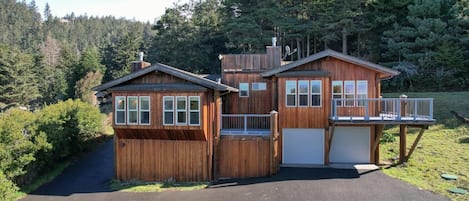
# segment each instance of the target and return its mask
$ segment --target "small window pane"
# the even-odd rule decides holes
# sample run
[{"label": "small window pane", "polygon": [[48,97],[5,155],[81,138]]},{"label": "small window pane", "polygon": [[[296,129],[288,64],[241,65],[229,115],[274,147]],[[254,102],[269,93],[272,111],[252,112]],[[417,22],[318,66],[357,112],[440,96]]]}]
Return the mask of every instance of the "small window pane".
[{"label": "small window pane", "polygon": [[198,125],[199,123],[199,112],[190,112],[190,124],[194,125]]},{"label": "small window pane", "polygon": [[296,96],[294,95],[287,95],[287,106],[295,106],[296,104]]},{"label": "small window pane", "polygon": [[118,97],[120,98],[115,98],[117,99],[117,103],[115,104],[117,104],[116,109],[119,109],[124,110],[125,108],[125,98],[124,98]]},{"label": "small window pane", "polygon": [[133,109],[137,109],[137,104],[138,106],[137,101],[137,97],[129,97],[128,99],[129,103],[127,104],[129,104],[129,108],[127,108],[131,110]]},{"label": "small window pane", "polygon": [[142,122],[139,122],[143,124],[147,124],[151,123],[149,121],[149,114],[151,113],[147,112],[141,112],[140,121]]},{"label": "small window pane", "polygon": [[312,93],[321,93],[321,82],[312,81],[311,84],[311,89]]},{"label": "small window pane", "polygon": [[299,92],[300,93],[304,94],[305,93],[307,94],[308,92],[309,94],[308,89],[309,82],[307,81],[302,80],[298,82]]},{"label": "small window pane", "polygon": [[180,111],[182,112],[177,112],[177,122],[178,124],[182,124],[186,123],[186,112],[184,112]]},{"label": "small window pane", "polygon": [[286,81],[286,93],[292,94],[296,94],[296,81]]},{"label": "small window pane", "polygon": [[186,98],[184,97],[177,97],[177,110],[185,110],[186,108]]},{"label": "small window pane", "polygon": [[320,95],[312,95],[312,106],[320,106],[321,104],[320,99]]},{"label": "small window pane", "polygon": [[124,124],[125,122],[125,111],[117,111],[116,114],[116,123],[120,124]]},{"label": "small window pane", "polygon": [[248,97],[249,95],[249,83],[239,83],[239,91],[240,89],[239,93],[240,97]]},{"label": "small window pane", "polygon": [[299,95],[299,106],[308,106],[308,95]]},{"label": "small window pane", "polygon": [[173,110],[173,103],[172,99],[165,99],[164,105],[164,109],[167,110]]},{"label": "small window pane", "polygon": [[164,114],[164,118],[165,124],[174,124],[174,118],[173,114],[175,113],[172,112],[165,112]]},{"label": "small window pane", "polygon": [[140,97],[140,109],[143,110],[149,110],[149,104],[150,106],[149,97]]},{"label": "small window pane", "polygon": [[264,82],[254,82],[256,83],[252,83],[252,89],[253,91],[257,91],[266,90],[266,83]]},{"label": "small window pane", "polygon": [[130,111],[128,112],[129,116],[129,122],[127,123],[137,123],[137,111]]},{"label": "small window pane", "polygon": [[197,97],[190,97],[190,110],[199,110],[199,98]]}]

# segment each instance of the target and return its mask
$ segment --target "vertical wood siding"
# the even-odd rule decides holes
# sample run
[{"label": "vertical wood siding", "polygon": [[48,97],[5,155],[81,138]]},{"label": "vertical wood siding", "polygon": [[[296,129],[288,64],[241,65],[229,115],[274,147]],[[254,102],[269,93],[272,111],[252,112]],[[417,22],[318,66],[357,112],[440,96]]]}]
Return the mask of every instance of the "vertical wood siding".
[{"label": "vertical wood siding", "polygon": [[219,143],[218,154],[218,178],[242,178],[266,176],[270,176],[270,142],[268,138],[262,137],[246,136],[248,137],[230,136],[222,136]]},{"label": "vertical wood siding", "polygon": [[138,139],[117,139],[115,152],[116,156],[116,178],[122,180],[129,180],[134,179],[146,181],[164,181],[173,178],[178,182],[191,181],[208,181],[211,177],[211,167],[209,161],[211,159],[206,141],[187,141]]}]

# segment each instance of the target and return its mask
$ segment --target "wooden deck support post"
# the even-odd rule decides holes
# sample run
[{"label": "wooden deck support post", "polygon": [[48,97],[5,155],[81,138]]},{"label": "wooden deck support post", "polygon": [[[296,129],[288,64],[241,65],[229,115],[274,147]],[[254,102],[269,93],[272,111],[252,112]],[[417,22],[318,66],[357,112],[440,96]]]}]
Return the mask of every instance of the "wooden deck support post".
[{"label": "wooden deck support post", "polygon": [[270,125],[271,133],[269,139],[269,151],[270,157],[269,155],[270,167],[270,175],[274,175],[277,171],[276,165],[277,166],[274,154],[274,141],[277,135],[278,129],[278,112],[273,110],[273,111],[270,112]]},{"label": "wooden deck support post", "polygon": [[328,143],[328,151],[327,151],[328,153],[327,154],[329,158],[330,154],[331,146],[334,134],[335,124],[332,124],[332,125],[329,132],[330,137]]},{"label": "wooden deck support post", "polygon": [[409,161],[408,160],[414,151],[417,145],[426,129],[425,127],[421,127],[421,129],[417,137],[411,147],[406,157],[405,161]]},{"label": "wooden deck support post", "polygon": [[[399,134],[400,138],[399,145],[400,143],[399,159],[399,163],[403,163],[406,162],[406,141],[407,129],[407,125],[400,125],[400,132]],[[406,102],[407,96],[405,95],[401,95],[400,98],[400,118],[404,117],[406,113]]]},{"label": "wooden deck support post", "polygon": [[375,126],[375,138],[372,150],[372,153],[373,151],[375,155],[374,160],[375,158],[375,164],[379,164],[379,146],[380,140],[383,135],[384,128],[385,126],[380,124]]}]

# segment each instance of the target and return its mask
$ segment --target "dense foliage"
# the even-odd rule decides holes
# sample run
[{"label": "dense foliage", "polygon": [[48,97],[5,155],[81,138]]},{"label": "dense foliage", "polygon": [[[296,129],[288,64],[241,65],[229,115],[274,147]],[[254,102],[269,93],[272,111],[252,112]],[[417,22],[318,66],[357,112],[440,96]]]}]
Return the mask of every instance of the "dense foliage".
[{"label": "dense foliage", "polygon": [[23,185],[29,183],[34,176],[42,171],[52,168],[57,162],[81,152],[89,146],[89,141],[97,136],[102,129],[103,116],[97,108],[91,105],[78,100],[67,100],[67,101],[47,106],[33,113],[17,109],[12,109],[0,114],[0,194],[2,198],[7,198],[13,194],[17,189],[16,185]]}]

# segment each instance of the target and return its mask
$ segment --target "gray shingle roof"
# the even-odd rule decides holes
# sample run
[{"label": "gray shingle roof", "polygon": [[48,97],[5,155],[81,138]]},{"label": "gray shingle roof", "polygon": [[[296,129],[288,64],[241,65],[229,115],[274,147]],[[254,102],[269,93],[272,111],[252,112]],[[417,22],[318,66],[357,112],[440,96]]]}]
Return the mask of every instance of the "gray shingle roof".
[{"label": "gray shingle roof", "polygon": [[227,91],[238,92],[238,89],[233,87],[216,82],[186,71],[160,63],[158,63],[151,66],[135,72],[128,75],[108,82],[98,86],[91,89],[94,91],[103,91],[121,84],[152,72],[161,72],[166,73],[171,75],[191,82],[198,85],[208,88],[220,91]]},{"label": "gray shingle roof", "polygon": [[327,57],[332,57],[352,63],[389,75],[388,78],[399,74],[399,72],[389,68],[376,64],[352,56],[346,55],[329,49],[324,51],[323,51],[304,58],[300,60],[290,63],[279,68],[277,68],[261,73],[262,77],[269,77],[289,70],[304,64],[318,60]]}]

